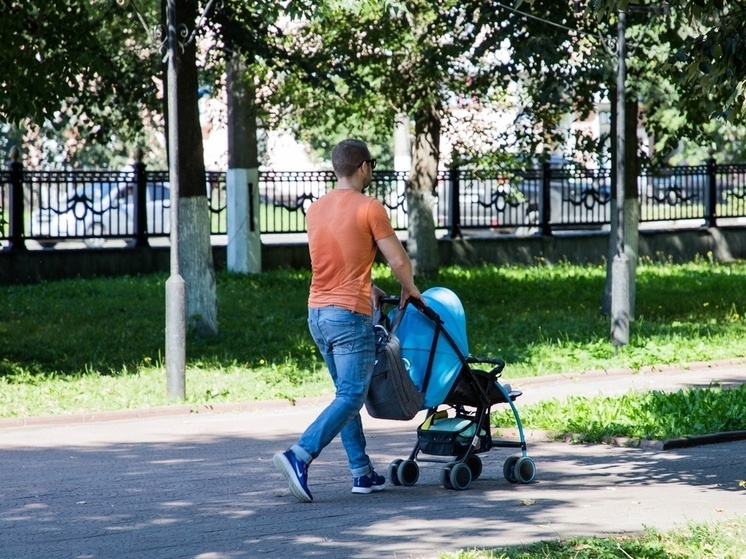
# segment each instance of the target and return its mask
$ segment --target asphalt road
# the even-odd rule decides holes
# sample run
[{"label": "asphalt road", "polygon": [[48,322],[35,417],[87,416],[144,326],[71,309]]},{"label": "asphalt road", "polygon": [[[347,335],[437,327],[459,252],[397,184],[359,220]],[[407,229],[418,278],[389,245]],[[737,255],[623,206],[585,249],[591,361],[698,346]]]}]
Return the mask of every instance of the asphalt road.
[{"label": "asphalt road", "polygon": [[[354,495],[341,444],[336,439],[310,467],[310,487],[316,500],[309,504],[298,503],[272,465],[272,454],[288,447],[320,410],[324,402],[306,401],[295,407],[284,405],[225,406],[218,411],[189,413],[186,407],[86,416],[0,422],[0,559],[244,559],[260,557],[325,558],[437,558],[439,553],[474,547],[495,547],[571,536],[637,532],[649,526],[664,530],[691,522],[719,521],[746,514],[746,491],[738,482],[746,478],[746,440],[666,450],[598,445],[576,445],[529,438],[529,453],[538,468],[534,484],[510,484],[502,477],[502,464],[512,451],[497,448],[484,455],[484,473],[464,492],[445,490],[439,482],[440,465],[422,463],[419,482],[413,487],[392,486],[371,495]],[[573,393],[608,393],[635,388],[676,389],[680,386],[746,382],[746,361],[637,373],[597,373],[520,382],[524,394],[517,404]],[[407,423],[365,419],[369,451],[380,471],[393,459],[406,457],[414,444],[418,418]]]}]

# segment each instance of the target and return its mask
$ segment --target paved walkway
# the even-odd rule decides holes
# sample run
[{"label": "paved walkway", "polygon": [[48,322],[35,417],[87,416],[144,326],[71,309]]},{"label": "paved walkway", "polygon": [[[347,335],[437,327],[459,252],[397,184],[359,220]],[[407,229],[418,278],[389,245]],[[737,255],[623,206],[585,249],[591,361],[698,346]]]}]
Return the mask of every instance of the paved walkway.
[{"label": "paved walkway", "polygon": [[[422,463],[418,484],[413,487],[392,487],[370,495],[353,495],[341,445],[335,440],[310,469],[310,486],[316,500],[309,505],[296,502],[272,464],[272,453],[286,448],[321,409],[318,402],[298,406],[262,407],[253,411],[158,415],[136,418],[104,416],[89,422],[59,420],[27,426],[0,422],[0,558],[5,559],[246,559],[260,557],[387,559],[428,558],[465,548],[499,546],[577,535],[637,532],[649,525],[663,530],[693,522],[715,521],[746,514],[746,491],[738,485],[746,476],[746,440],[663,451],[529,440],[529,453],[537,464],[537,481],[529,485],[511,485],[502,478],[502,464],[511,452],[500,448],[484,455],[484,473],[466,492],[444,490],[439,481],[440,465]],[[746,383],[746,360],[633,374],[592,374],[515,382],[524,392],[518,404],[571,393],[620,393],[632,388],[669,390],[689,385]],[[414,444],[417,419],[410,422],[378,421],[365,417],[370,454],[381,471],[392,459],[406,457]]]}]

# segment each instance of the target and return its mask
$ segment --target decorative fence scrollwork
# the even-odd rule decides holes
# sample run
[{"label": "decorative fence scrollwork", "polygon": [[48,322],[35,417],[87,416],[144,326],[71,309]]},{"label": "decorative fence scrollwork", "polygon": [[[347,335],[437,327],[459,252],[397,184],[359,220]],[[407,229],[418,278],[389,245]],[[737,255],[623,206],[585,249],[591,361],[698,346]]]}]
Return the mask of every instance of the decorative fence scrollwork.
[{"label": "decorative fence scrollwork", "polygon": [[[90,247],[101,246],[106,239],[123,239],[141,244],[153,237],[166,237],[169,233],[169,187],[167,171],[148,171],[140,162],[130,171],[28,171],[15,159],[10,170],[0,172],[0,240],[22,250],[27,239],[49,246],[70,239],[82,240]],[[433,190],[435,227],[456,236],[469,229],[487,229],[502,233],[549,234],[556,230],[601,229],[610,223],[614,198],[609,169],[585,169],[571,164],[556,168],[546,163],[542,168],[497,172],[454,169],[439,172]],[[746,164],[717,165],[710,159],[706,165],[643,170],[637,181],[641,222],[695,221],[710,226],[746,217]],[[258,206],[249,208],[259,214],[261,234],[305,233],[305,214],[311,203],[335,187],[336,179],[332,171],[288,172],[264,171],[259,174]],[[397,231],[407,229],[406,172],[375,170],[368,193],[378,198],[387,208]],[[213,235],[227,234],[226,173],[211,171],[205,174]]]}]

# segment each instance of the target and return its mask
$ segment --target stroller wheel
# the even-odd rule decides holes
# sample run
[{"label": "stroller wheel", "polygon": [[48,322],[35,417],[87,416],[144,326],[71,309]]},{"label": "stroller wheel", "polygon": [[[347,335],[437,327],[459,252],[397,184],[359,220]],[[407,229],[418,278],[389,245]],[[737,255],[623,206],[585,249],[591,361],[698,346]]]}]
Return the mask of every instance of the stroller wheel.
[{"label": "stroller wheel", "polygon": [[414,460],[403,460],[397,467],[396,474],[401,485],[406,486],[412,486],[416,484],[419,476],[419,467]]},{"label": "stroller wheel", "polygon": [[449,489],[453,489],[450,480],[450,476],[451,470],[456,463],[457,462],[451,462],[442,468],[440,477],[440,481],[444,488]]},{"label": "stroller wheel", "polygon": [[459,491],[468,489],[472,481],[472,475],[470,467],[464,463],[456,463],[450,468],[449,481],[453,489]]},{"label": "stroller wheel", "polygon": [[476,455],[472,455],[464,462],[469,468],[471,472],[472,480],[475,480],[479,478],[483,470],[482,463],[481,459]]},{"label": "stroller wheel", "polygon": [[523,456],[516,461],[513,468],[513,474],[518,482],[525,484],[531,483],[534,479],[536,474],[536,469],[534,461],[530,458],[526,456]]},{"label": "stroller wheel", "polygon": [[399,464],[404,460],[400,459],[394,459],[390,464],[387,471],[388,477],[393,485],[397,486],[402,485],[398,477],[397,471]]},{"label": "stroller wheel", "polygon": [[505,461],[503,469],[503,474],[506,480],[511,483],[516,483],[519,481],[515,476],[514,471],[514,467],[520,458],[516,456],[511,456]]}]

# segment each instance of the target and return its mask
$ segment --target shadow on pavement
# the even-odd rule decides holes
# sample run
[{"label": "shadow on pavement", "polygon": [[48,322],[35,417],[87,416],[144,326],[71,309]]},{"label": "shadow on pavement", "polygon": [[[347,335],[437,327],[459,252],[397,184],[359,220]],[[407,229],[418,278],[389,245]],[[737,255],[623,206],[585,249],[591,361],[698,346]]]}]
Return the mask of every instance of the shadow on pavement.
[{"label": "shadow on pavement", "polygon": [[[281,475],[272,468],[272,454],[287,447],[295,438],[287,435],[244,435],[220,433],[210,434],[208,429],[168,431],[169,422],[161,419],[159,434],[149,433],[146,443],[135,440],[144,420],[108,424],[109,440],[93,426],[74,427],[82,433],[78,444],[63,442],[70,428],[60,428],[59,444],[34,443],[35,429],[28,429],[26,443],[0,443],[3,482],[0,488],[0,548],[6,557],[141,559],[146,558],[240,559],[262,557],[334,558],[437,557],[438,553],[466,548],[502,546],[574,535],[593,535],[641,530],[646,525],[666,528],[689,519],[703,521],[743,511],[743,492],[736,478],[746,476],[743,465],[746,443],[734,443],[666,452],[542,442],[528,447],[539,469],[535,484],[513,486],[502,477],[502,465],[510,451],[500,448],[483,455],[484,473],[466,492],[446,491],[439,483],[440,464],[421,463],[420,479],[415,487],[393,487],[367,496],[350,494],[351,481],[341,445],[336,439],[310,468],[310,487],[316,502],[302,505],[292,497]],[[367,446],[378,469],[384,472],[391,459],[407,457],[414,442],[414,432],[370,430]],[[262,419],[252,415],[235,415],[232,422]],[[248,431],[262,430],[255,423]]]}]

